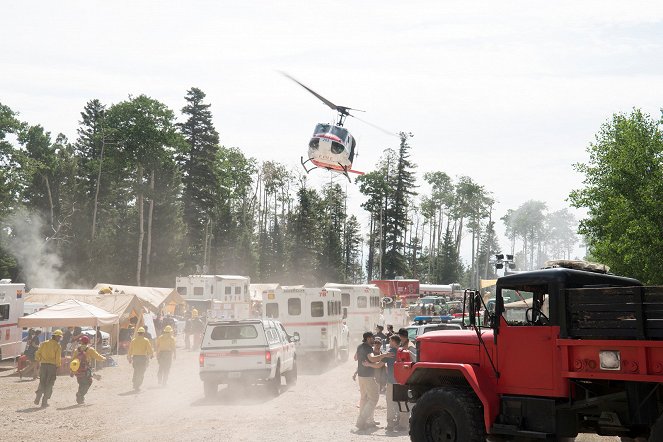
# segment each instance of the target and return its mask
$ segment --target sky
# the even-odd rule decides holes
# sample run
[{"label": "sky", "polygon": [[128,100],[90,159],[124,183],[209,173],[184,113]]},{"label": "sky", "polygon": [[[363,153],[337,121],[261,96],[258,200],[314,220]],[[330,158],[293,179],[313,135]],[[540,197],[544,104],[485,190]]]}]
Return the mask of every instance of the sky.
[{"label": "sky", "polygon": [[[0,17],[0,102],[19,112],[21,119],[75,139],[81,109],[93,97],[109,105],[143,93],[163,102],[179,114],[187,90],[194,85],[206,92],[223,145],[238,147],[257,161],[277,160],[297,170],[315,123],[333,121],[335,113],[277,71],[285,71],[335,103],[367,111],[359,117],[394,132],[411,132],[412,160],[418,165],[419,193],[427,194],[423,173],[442,170],[454,178],[465,174],[492,192],[496,202],[493,219],[529,200],[545,201],[550,211],[568,207],[567,194],[583,184],[572,165],[587,160],[586,147],[611,115],[638,107],[658,119],[663,99],[663,2],[615,1],[506,1],[502,2],[432,1],[251,1],[153,1],[44,1],[4,3]],[[397,148],[399,140],[353,119],[345,123],[358,141],[358,155],[352,169],[371,171],[385,148]],[[363,199],[355,184],[347,184],[350,208],[366,224],[369,216],[358,208]],[[330,181],[329,172],[317,170],[308,175],[313,186]]]}]

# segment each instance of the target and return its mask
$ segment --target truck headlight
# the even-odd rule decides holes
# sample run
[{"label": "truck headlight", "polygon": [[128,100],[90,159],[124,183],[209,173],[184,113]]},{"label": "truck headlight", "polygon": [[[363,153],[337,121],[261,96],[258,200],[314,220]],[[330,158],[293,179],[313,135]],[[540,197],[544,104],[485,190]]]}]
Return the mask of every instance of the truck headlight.
[{"label": "truck headlight", "polygon": [[599,354],[600,365],[600,369],[605,370],[620,370],[621,366],[620,353],[619,351],[610,350],[608,351],[600,351]]}]

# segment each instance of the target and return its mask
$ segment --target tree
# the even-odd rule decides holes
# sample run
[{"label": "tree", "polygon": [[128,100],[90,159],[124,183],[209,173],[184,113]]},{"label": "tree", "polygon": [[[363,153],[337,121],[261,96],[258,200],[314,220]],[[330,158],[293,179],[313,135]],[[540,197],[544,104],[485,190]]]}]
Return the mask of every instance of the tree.
[{"label": "tree", "polygon": [[408,267],[404,255],[404,240],[405,230],[408,223],[408,216],[409,198],[416,194],[413,190],[415,186],[415,176],[413,170],[416,166],[410,160],[410,147],[408,140],[413,135],[401,131],[400,136],[400,143],[396,167],[396,173],[392,180],[392,194],[388,198],[390,203],[385,212],[385,239],[387,246],[384,258],[384,273],[387,278],[394,278],[408,273]]},{"label": "tree", "polygon": [[584,175],[583,187],[570,193],[570,200],[573,206],[587,209],[589,215],[580,222],[580,233],[584,235],[592,255],[611,267],[614,272],[637,278],[648,284],[659,284],[663,282],[663,201],[660,197],[663,193],[663,135],[661,131],[661,121],[657,121],[637,108],[629,114],[615,114],[610,121],[603,124],[594,142],[587,149],[589,156],[588,162],[575,164],[575,169]]},{"label": "tree", "polygon": [[186,148],[182,150],[178,159],[183,175],[183,213],[186,230],[187,266],[198,264],[207,264],[205,253],[208,235],[204,234],[213,219],[213,214],[216,201],[215,195],[219,188],[218,176],[215,172],[215,162],[219,148],[219,136],[212,122],[211,104],[204,104],[205,93],[201,90],[193,86],[187,93],[186,98],[187,104],[182,109],[182,113],[187,119],[184,123],[177,124],[185,141]]},{"label": "tree", "polygon": [[[135,177],[133,189],[136,199],[135,211],[138,218],[137,253],[135,279],[138,286],[149,276],[151,256],[152,226],[154,211],[154,202],[157,197],[155,184],[157,180],[156,174],[158,170],[174,170],[169,167],[162,167],[166,163],[174,161],[174,155],[182,145],[182,141],[175,129],[173,112],[160,102],[143,95],[112,105],[107,114],[107,121],[115,139],[121,140],[121,149],[127,168],[127,173]],[[145,244],[145,211],[144,204],[146,196],[149,201],[147,227],[147,241]]]}]

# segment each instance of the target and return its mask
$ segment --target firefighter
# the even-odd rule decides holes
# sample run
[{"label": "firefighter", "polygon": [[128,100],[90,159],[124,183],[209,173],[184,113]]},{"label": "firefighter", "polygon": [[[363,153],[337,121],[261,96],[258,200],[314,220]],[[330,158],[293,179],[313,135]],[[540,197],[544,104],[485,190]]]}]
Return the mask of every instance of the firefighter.
[{"label": "firefighter", "polygon": [[53,332],[51,339],[44,342],[40,345],[35,355],[35,359],[41,364],[39,370],[40,380],[35,399],[34,404],[39,406],[40,400],[42,409],[49,406],[48,401],[52,394],[54,384],[56,380],[58,367],[61,365],[61,347],[59,342],[63,335],[62,331],[58,329]]},{"label": "firefighter", "polygon": [[88,346],[90,341],[88,336],[83,335],[79,339],[80,344],[74,351],[72,355],[72,360],[78,360],[77,369],[71,371],[71,376],[76,376],[79,387],[76,396],[76,400],[77,404],[83,404],[85,395],[88,391],[92,382],[92,360],[103,361],[107,359],[101,355],[93,348]]},{"label": "firefighter", "polygon": [[167,383],[169,373],[172,362],[176,357],[176,343],[172,333],[173,329],[169,324],[163,328],[163,333],[157,338],[156,345],[157,361],[159,365],[158,375],[158,383],[161,385],[166,385]]},{"label": "firefighter", "polygon": [[139,391],[142,384],[149,359],[153,358],[153,350],[150,341],[145,336],[145,330],[143,327],[139,327],[137,331],[137,336],[131,341],[128,352],[128,359],[130,363],[132,363],[134,371],[132,380],[134,391]]}]

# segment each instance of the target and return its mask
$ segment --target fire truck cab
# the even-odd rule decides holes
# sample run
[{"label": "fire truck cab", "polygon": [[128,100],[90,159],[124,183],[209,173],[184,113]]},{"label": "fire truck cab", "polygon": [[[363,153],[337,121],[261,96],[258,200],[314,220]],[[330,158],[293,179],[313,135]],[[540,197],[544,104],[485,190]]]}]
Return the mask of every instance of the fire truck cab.
[{"label": "fire truck cab", "polygon": [[[663,441],[663,389],[659,388],[663,382],[663,287],[643,287],[639,281],[601,272],[559,267],[504,276],[497,281],[495,313],[488,313],[487,326],[480,326],[477,317],[487,315],[479,292],[466,293],[471,326],[468,330],[433,332],[417,337],[417,362],[410,361],[407,353],[399,353],[395,367],[396,380],[403,385],[394,392],[395,400],[413,403],[410,434],[413,441],[440,440],[482,442],[489,436],[497,440],[563,440],[585,433],[620,436],[625,440]],[[529,304],[523,317],[505,315],[504,298],[514,296]],[[549,312],[543,313],[546,299]]]}]

